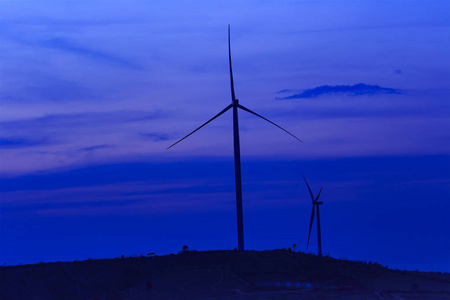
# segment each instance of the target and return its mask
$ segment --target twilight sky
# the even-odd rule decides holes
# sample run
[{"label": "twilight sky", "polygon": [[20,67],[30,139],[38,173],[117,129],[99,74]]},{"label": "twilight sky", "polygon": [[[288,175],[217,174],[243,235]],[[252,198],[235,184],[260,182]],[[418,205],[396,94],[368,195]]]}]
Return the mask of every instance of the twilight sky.
[{"label": "twilight sky", "polygon": [[[240,117],[245,241],[247,249],[273,249],[297,245],[305,251],[311,203],[301,175],[305,174],[315,194],[323,186],[321,214],[324,252],[338,258],[378,261],[393,268],[450,271],[450,3],[446,1],[197,1],[1,1],[0,6],[0,172],[1,185],[0,262],[10,264],[106,257],[154,252],[161,254],[179,251],[185,243],[192,249],[232,249],[237,246],[232,148],[232,115],[227,113],[169,151],[165,148],[222,110],[231,101],[227,57],[227,24],[231,24],[232,55],[236,95],[242,104],[289,130],[304,141],[304,145],[275,127],[241,110]],[[315,231],[308,251],[316,251]]]}]

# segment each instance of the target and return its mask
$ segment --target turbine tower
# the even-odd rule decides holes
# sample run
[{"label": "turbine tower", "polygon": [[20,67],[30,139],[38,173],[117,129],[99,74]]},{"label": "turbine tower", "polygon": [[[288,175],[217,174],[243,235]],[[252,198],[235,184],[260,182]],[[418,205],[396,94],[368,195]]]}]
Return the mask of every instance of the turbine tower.
[{"label": "turbine tower", "polygon": [[303,142],[294,135],[273,122],[267,119],[247,108],[239,104],[239,100],[235,97],[234,85],[232,69],[231,57],[230,34],[230,25],[228,25],[228,49],[231,92],[232,103],[230,104],[212,118],[190,133],[167,148],[168,149],[185,139],[212,121],[232,108],[233,114],[233,130],[234,152],[235,178],[236,200],[237,221],[238,239],[238,251],[244,251],[244,242],[243,219],[242,196],[241,166],[240,157],[239,129],[238,120],[238,108],[248,112],[270,123],[284,131],[301,142]]},{"label": "turbine tower", "polygon": [[305,177],[303,175],[303,178],[306,184],[310,194],[312,201],[312,206],[313,204],[312,210],[309,229],[308,239],[306,248],[308,248],[311,232],[312,227],[314,219],[315,211],[317,215],[317,230],[318,250],[318,256],[322,256],[321,235],[320,220],[319,205],[323,204],[323,202],[319,202],[318,200],[322,190],[322,188],[320,188],[320,190],[316,198],[315,198]]}]

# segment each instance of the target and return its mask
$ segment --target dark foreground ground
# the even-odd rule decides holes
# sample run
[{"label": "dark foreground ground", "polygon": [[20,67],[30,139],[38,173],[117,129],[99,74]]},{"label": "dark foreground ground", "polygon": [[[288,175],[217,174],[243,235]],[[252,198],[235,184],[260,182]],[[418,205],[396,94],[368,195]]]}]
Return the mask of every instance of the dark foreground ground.
[{"label": "dark foreground ground", "polygon": [[138,257],[38,264],[34,265],[0,267],[1,300],[31,299],[87,299],[92,300],[137,299],[450,299],[450,274],[400,271],[392,270],[377,264],[347,261],[301,253],[296,253],[284,250],[250,251],[243,252],[229,251],[190,252],[177,255],[150,257]]}]

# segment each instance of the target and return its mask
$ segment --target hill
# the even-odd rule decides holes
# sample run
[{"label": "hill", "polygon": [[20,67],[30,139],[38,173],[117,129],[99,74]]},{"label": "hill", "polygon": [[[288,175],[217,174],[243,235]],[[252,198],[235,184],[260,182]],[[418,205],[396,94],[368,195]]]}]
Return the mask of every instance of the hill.
[{"label": "hill", "polygon": [[176,255],[145,257],[128,257],[68,262],[44,263],[29,265],[0,267],[1,290],[0,295],[1,300],[32,299],[58,300],[63,299],[87,299],[91,300],[146,299],[450,299],[450,273],[432,273],[391,270],[376,263],[356,262],[282,250],[270,251],[225,251],[187,252]]}]

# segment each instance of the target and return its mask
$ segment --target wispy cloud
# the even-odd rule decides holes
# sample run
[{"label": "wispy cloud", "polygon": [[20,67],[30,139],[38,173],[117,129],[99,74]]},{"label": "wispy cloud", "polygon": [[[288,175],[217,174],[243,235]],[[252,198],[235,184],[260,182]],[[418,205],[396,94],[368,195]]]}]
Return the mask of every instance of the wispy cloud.
[{"label": "wispy cloud", "polygon": [[44,139],[38,139],[40,140],[35,139],[31,139],[19,137],[11,137],[7,138],[0,138],[0,149],[4,149],[21,148],[30,147],[47,143],[48,141]]},{"label": "wispy cloud", "polygon": [[[161,117],[160,112],[142,111],[113,111],[111,112],[96,112],[55,114],[34,118],[26,118],[0,122],[1,133],[0,138],[0,150],[2,150],[2,171],[7,170],[7,165],[20,164],[31,166],[33,161],[38,164],[49,158],[69,160],[83,159],[103,159],[112,153],[120,153],[121,149],[133,141],[143,140],[139,133],[144,125],[153,124],[154,120]],[[161,140],[168,139],[161,133],[150,137],[154,140]],[[127,143],[123,143],[120,139],[121,136],[128,136]],[[46,165],[50,165],[47,160]]]},{"label": "wispy cloud", "polygon": [[80,43],[77,43],[67,38],[57,36],[45,38],[35,38],[31,35],[26,34],[20,31],[18,32],[11,32],[8,27],[3,27],[0,32],[3,39],[25,46],[46,48],[61,51],[89,59],[93,61],[106,63],[112,66],[139,70],[143,68],[132,60],[122,57],[113,54],[105,51],[98,50],[91,46],[84,46]]},{"label": "wispy cloud", "polygon": [[161,112],[117,111],[111,112],[92,112],[84,113],[62,114],[56,114],[35,118],[21,120],[17,120],[4,122],[0,122],[0,126],[5,130],[14,130],[38,128],[59,128],[63,127],[67,128],[82,127],[91,127],[106,124],[113,124],[133,122],[137,122],[155,119],[161,117]]},{"label": "wispy cloud", "polygon": [[277,94],[286,93],[290,93],[294,91],[290,89],[283,89],[276,92]]},{"label": "wispy cloud", "polygon": [[79,151],[84,152],[90,152],[95,150],[102,149],[110,147],[111,146],[105,145],[98,145],[94,146],[86,147],[79,149]]},{"label": "wispy cloud", "polygon": [[167,134],[161,133],[140,133],[140,135],[144,137],[153,141],[165,141],[170,140],[170,138]]},{"label": "wispy cloud", "polygon": [[275,99],[290,99],[309,98],[313,98],[325,95],[332,95],[337,94],[353,96],[367,95],[386,94],[401,94],[401,91],[396,89],[390,88],[381,87],[377,85],[370,85],[362,83],[359,83],[354,85],[341,85],[331,86],[327,85],[321,86],[306,90],[301,93],[285,97],[278,97]]},{"label": "wispy cloud", "polygon": [[[73,214],[81,215],[117,213],[125,214],[170,212],[181,211],[192,211],[208,209],[217,209],[217,207],[232,205],[232,189],[224,189],[223,178],[198,178],[199,174],[190,174],[193,178],[174,179],[169,183],[165,180],[128,181],[130,175],[126,167],[120,169],[122,177],[120,182],[103,184],[105,180],[97,173],[84,172],[78,168],[75,173],[81,172],[89,185],[85,185],[68,172],[59,172],[52,175],[63,179],[50,182],[41,178],[49,176],[33,176],[32,185],[27,185],[26,177],[21,177],[25,182],[18,178],[20,190],[11,190],[11,180],[6,180],[5,188],[2,192],[3,213],[13,214],[18,213],[23,213],[60,215]],[[148,169],[145,176],[156,177],[161,173],[161,166],[153,165],[159,172],[148,174]],[[195,196],[195,200],[185,202],[184,198],[189,195]],[[142,176],[143,174],[133,174],[132,176]],[[67,180],[68,176],[76,180]],[[209,201],[212,197],[217,201]]]},{"label": "wispy cloud", "polygon": [[93,49],[87,47],[83,47],[72,42],[66,39],[60,38],[53,38],[41,42],[40,45],[44,47],[56,49],[68,52],[77,55],[83,56],[92,59],[96,61],[103,61],[116,66],[134,69],[141,69],[137,64],[126,59]]},{"label": "wispy cloud", "polygon": [[97,99],[102,96],[98,91],[79,83],[52,77],[40,76],[38,80],[36,78],[32,81],[25,81],[24,84],[17,89],[8,89],[0,95],[0,99],[5,102],[24,103],[34,101],[53,101],[62,103],[68,101],[80,101],[92,99]]}]

